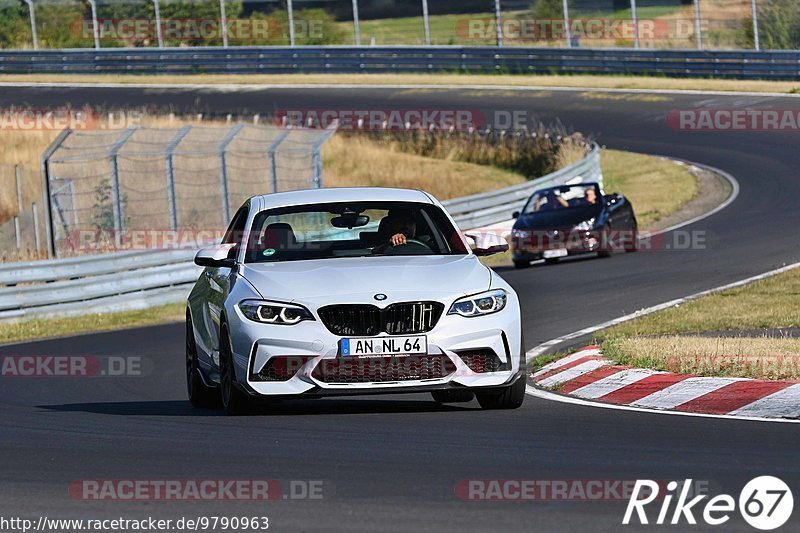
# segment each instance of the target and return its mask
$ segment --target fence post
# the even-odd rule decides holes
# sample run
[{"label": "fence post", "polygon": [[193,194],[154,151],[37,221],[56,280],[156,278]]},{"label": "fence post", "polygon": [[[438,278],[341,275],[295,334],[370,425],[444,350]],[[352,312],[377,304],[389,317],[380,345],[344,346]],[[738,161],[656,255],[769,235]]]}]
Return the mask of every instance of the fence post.
[{"label": "fence post", "polygon": [[564,23],[566,44],[567,49],[572,47],[572,39],[570,27],[569,11],[568,4],[568,0],[562,0],[563,19]]},{"label": "fence post", "polygon": [[38,39],[36,25],[35,12],[34,5],[32,0],[25,0],[25,3],[28,5],[30,22],[32,37],[32,41],[34,50],[38,50]]},{"label": "fence post", "polygon": [[754,43],[754,47],[756,51],[760,51],[760,41],[759,34],[758,21],[757,0],[751,0],[752,16],[753,21]]},{"label": "fence post", "polygon": [[695,25],[696,39],[697,49],[701,50],[703,49],[702,38],[702,33],[700,17],[700,9],[699,0],[694,0],[695,21]]},{"label": "fence post", "polygon": [[163,38],[163,32],[161,22],[160,11],[159,0],[153,0],[156,27],[158,46],[160,49],[164,47]]},{"label": "fence post", "polygon": [[38,215],[38,210],[36,202],[31,203],[33,217],[34,233],[35,245],[37,253],[40,251],[40,235]]},{"label": "fence post", "polygon": [[95,50],[100,48],[99,33],[99,27],[97,13],[97,9],[96,0],[88,0],[90,4],[91,8],[93,29],[94,45]]},{"label": "fence post", "polygon": [[276,137],[270,145],[267,150],[269,166],[270,178],[272,185],[273,192],[278,192],[278,178],[276,160],[276,152],[277,148],[289,134],[290,130],[284,130],[279,132]]},{"label": "fence post", "polygon": [[287,0],[287,8],[288,16],[289,32],[290,46],[295,47],[296,43],[293,8],[293,0]]},{"label": "fence post", "polygon": [[634,41],[634,46],[636,49],[640,48],[640,39],[638,23],[637,8],[636,0],[630,0],[633,27]]},{"label": "fence post", "polygon": [[360,47],[361,43],[361,38],[359,20],[358,4],[358,0],[352,0],[353,16],[354,29],[355,37],[355,45]]},{"label": "fence post", "polygon": [[238,124],[229,131],[220,143],[219,147],[220,161],[220,177],[222,204],[223,226],[226,226],[230,220],[230,205],[228,181],[227,170],[226,151],[228,146],[246,125],[242,124]]},{"label": "fence post", "polygon": [[121,232],[123,229],[123,224],[124,216],[122,202],[122,196],[120,190],[119,171],[117,157],[119,151],[138,128],[138,126],[134,126],[124,131],[109,151],[109,158],[111,166],[112,178],[112,188],[113,210],[115,237],[115,243],[119,246],[121,242]]},{"label": "fence post", "polygon": [[228,47],[227,19],[226,13],[226,9],[225,0],[219,0],[220,8],[221,24],[222,31],[223,47]]},{"label": "fence post", "polygon": [[23,205],[21,187],[21,178],[19,165],[15,165],[14,167],[15,173],[16,189],[18,212],[14,217],[15,241],[17,250],[21,250],[21,239],[19,218],[23,210]]},{"label": "fence post", "polygon": [[496,29],[496,42],[498,47],[503,47],[503,42],[502,19],[501,21],[502,14],[501,9],[500,0],[495,0],[495,7]]},{"label": "fence post", "polygon": [[430,27],[429,23],[429,19],[428,0],[422,0],[423,20],[423,24],[425,40],[425,44],[429,46],[431,45]]},{"label": "fence post", "polygon": [[56,257],[55,239],[55,235],[52,218],[52,210],[50,188],[50,165],[49,160],[55,152],[62,144],[67,137],[72,133],[72,129],[66,128],[60,132],[56,139],[50,144],[41,157],[42,186],[43,204],[45,211],[45,222],[46,236],[48,243],[47,253],[49,258]]},{"label": "fence post", "polygon": [[338,120],[334,120],[325,130],[316,141],[312,144],[312,183],[315,188],[323,188],[323,172],[321,154],[322,145],[337,131],[339,124]]},{"label": "fence post", "polygon": [[165,152],[167,185],[170,219],[170,226],[173,231],[177,230],[178,224],[178,216],[176,195],[175,186],[173,157],[174,151],[177,146],[181,141],[192,129],[192,125],[187,125],[180,129],[167,146]]}]

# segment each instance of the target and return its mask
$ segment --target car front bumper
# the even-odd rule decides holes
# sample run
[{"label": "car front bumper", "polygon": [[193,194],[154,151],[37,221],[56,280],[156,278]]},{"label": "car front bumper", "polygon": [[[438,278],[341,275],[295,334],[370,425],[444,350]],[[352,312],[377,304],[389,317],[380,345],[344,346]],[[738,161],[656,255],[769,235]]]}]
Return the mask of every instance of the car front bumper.
[{"label": "car front bumper", "polygon": [[[513,297],[502,311],[489,315],[471,318],[444,314],[431,332],[427,333],[428,355],[394,357],[390,363],[373,358],[342,357],[338,355],[340,337],[331,333],[320,320],[307,321],[291,326],[261,324],[246,319],[237,311],[231,327],[231,337],[237,381],[241,388],[253,395],[264,396],[326,395],[395,392],[457,388],[497,387],[512,383],[524,370],[524,349],[522,345],[518,302]],[[378,382],[358,375],[355,382],[345,382],[321,373],[322,366],[355,365],[361,367],[372,365],[390,364],[399,369],[401,380],[383,377]],[[497,371],[480,371],[487,369],[468,365],[469,354],[477,351],[487,355],[494,352]],[[412,371],[434,359],[443,363],[445,370],[435,377],[419,377]],[[282,377],[291,374],[289,379],[264,380],[265,369],[274,364],[279,368],[285,368],[286,360],[291,366]]]}]

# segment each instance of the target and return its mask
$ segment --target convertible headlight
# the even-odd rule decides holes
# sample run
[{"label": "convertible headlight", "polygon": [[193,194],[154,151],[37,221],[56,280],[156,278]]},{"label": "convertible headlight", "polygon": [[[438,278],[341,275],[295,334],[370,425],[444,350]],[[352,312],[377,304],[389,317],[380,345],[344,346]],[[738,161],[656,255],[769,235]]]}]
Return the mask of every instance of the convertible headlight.
[{"label": "convertible headlight", "polygon": [[576,225],[573,229],[579,231],[588,231],[593,229],[595,222],[596,218],[591,218],[587,220]]},{"label": "convertible headlight", "polygon": [[503,289],[498,289],[459,299],[453,303],[447,315],[455,314],[467,317],[482,316],[500,311],[506,306],[507,300],[507,294]]},{"label": "convertible headlight", "polygon": [[310,311],[304,307],[298,305],[276,302],[256,300],[246,300],[239,303],[239,308],[244,315],[252,321],[270,324],[283,325],[293,325],[305,320],[315,320]]}]

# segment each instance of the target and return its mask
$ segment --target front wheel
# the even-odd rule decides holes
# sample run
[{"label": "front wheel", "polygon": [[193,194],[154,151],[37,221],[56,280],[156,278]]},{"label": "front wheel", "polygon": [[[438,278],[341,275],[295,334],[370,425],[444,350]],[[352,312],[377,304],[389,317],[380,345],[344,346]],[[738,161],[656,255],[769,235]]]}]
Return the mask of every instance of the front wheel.
[{"label": "front wheel", "polygon": [[227,328],[223,327],[220,337],[220,393],[222,405],[224,409],[229,416],[235,416],[245,414],[252,408],[252,403],[250,398],[235,386],[235,370],[233,365],[232,352],[229,338]]},{"label": "front wheel", "polygon": [[520,407],[523,403],[525,395],[526,385],[526,380],[524,376],[520,376],[512,385],[490,391],[476,393],[476,397],[480,406],[484,409],[515,409]]},{"label": "front wheel", "polygon": [[513,260],[514,267],[518,269],[521,269],[528,268],[532,265],[530,261],[520,260]]}]

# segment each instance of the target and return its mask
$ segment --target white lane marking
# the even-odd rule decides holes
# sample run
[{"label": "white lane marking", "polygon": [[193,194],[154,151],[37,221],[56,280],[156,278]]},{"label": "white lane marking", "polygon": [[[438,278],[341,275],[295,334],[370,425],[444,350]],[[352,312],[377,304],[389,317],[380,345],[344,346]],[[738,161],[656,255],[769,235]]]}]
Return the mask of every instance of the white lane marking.
[{"label": "white lane marking", "polygon": [[565,370],[538,382],[538,385],[542,387],[553,387],[570,380],[585,374],[600,367],[610,364],[610,361],[606,360],[591,360]]},{"label": "white lane marking", "polygon": [[762,422],[785,423],[800,423],[800,419],[772,418],[753,416],[742,416],[734,414],[719,415],[665,410],[656,410],[642,407],[638,407],[627,405],[605,403],[564,395],[549,391],[544,390],[528,385],[526,389],[526,394],[542,399],[562,403],[587,407],[644,413],[660,415],[694,417],[705,418],[715,418],[729,420]]},{"label": "white lane marking", "polygon": [[636,369],[626,369],[584,386],[571,392],[573,395],[589,399],[595,399],[628,386],[648,377],[653,375],[663,373],[652,370],[634,368]]},{"label": "white lane marking", "polygon": [[770,416],[789,417],[796,418],[800,417],[800,384],[796,384],[782,390],[760,399],[738,409],[731,413],[735,415],[748,416]]},{"label": "white lane marking", "polygon": [[725,378],[691,377],[655,392],[632,403],[637,406],[663,409],[671,409],[740,380],[735,378]]},{"label": "white lane marking", "polygon": [[672,158],[666,158],[676,161],[704,169],[708,171],[719,175],[729,182],[732,188],[730,196],[723,202],[712,210],[697,216],[691,219],[658,231],[660,233],[666,233],[695,223],[709,217],[726,208],[738,198],[740,191],[740,185],[733,175],[720,169],[706,165]]},{"label": "white lane marking", "polygon": [[526,358],[528,362],[537,356],[543,354],[550,348],[563,342],[583,336],[643,316],[687,302],[707,295],[741,286],[789,271],[800,266],[800,262],[798,262],[758,275],[722,286],[697,293],[643,309],[627,315],[556,338],[541,344],[526,353]]},{"label": "white lane marking", "polygon": [[555,91],[560,92],[583,92],[682,95],[743,96],[779,98],[798,98],[800,94],[765,92],[674,89],[616,88],[590,87],[501,85],[463,84],[387,84],[305,83],[268,84],[204,83],[120,83],[64,82],[0,82],[0,87],[11,87],[24,88],[33,87],[56,88],[77,88],[82,87],[105,88],[142,88],[151,89],[155,88],[176,89],[214,89],[231,91],[240,90],[283,89],[402,89],[483,90],[533,92]]},{"label": "white lane marking", "polygon": [[588,356],[596,356],[600,354],[599,349],[591,349],[587,350],[582,350],[575,353],[552,362],[544,366],[540,370],[533,374],[535,378],[550,371],[561,367],[572,362]]}]

